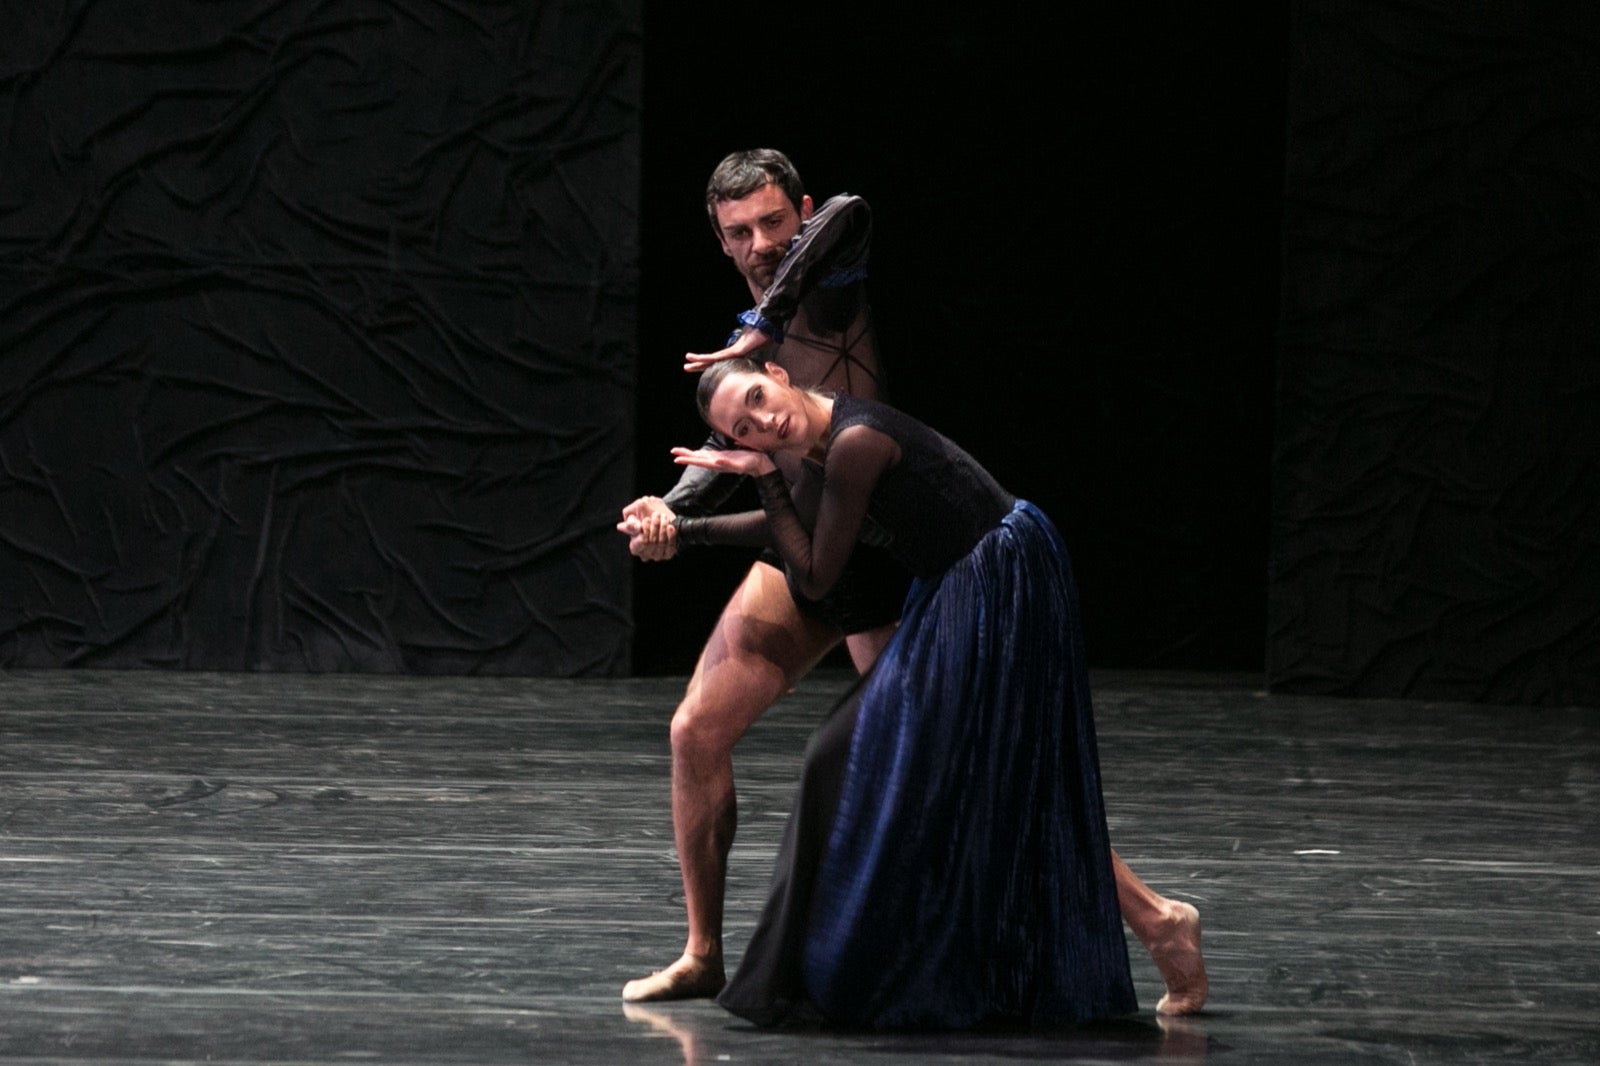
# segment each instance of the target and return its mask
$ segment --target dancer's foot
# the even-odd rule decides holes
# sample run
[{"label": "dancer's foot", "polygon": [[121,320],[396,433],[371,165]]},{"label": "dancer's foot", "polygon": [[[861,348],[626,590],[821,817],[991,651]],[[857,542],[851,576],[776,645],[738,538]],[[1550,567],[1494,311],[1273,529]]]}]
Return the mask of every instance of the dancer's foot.
[{"label": "dancer's foot", "polygon": [[645,1002],[713,997],[722,989],[726,982],[722,957],[718,956],[703,956],[686,953],[671,965],[646,977],[630,981],[622,989],[622,999],[627,1002]]},{"label": "dancer's foot", "polygon": [[1188,903],[1173,901],[1171,914],[1161,937],[1146,944],[1166,987],[1166,993],[1157,1004],[1157,1013],[1169,1015],[1182,1015],[1196,1013],[1202,1009],[1208,997],[1209,986],[1201,946],[1201,929],[1198,911]]}]

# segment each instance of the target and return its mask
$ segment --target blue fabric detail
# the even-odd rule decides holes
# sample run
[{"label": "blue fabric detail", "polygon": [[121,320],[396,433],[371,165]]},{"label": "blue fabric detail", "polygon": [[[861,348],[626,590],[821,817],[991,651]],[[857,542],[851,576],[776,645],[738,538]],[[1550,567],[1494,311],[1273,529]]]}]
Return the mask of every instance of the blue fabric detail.
[{"label": "blue fabric detail", "polygon": [[[781,343],[784,335],[782,328],[775,323],[751,309],[740,313],[737,317],[738,321],[744,326],[758,330],[768,336],[773,343]],[[734,333],[735,339],[739,334]]]},{"label": "blue fabric detail", "polygon": [[1067,550],[1053,524],[1033,505],[1020,500],[1003,521],[943,575],[914,583],[898,630],[864,685],[839,804],[815,884],[803,961],[807,994],[831,1021],[876,1028],[961,1027],[998,1020],[1048,1028],[1137,1010],[1110,856],[1077,599]]}]

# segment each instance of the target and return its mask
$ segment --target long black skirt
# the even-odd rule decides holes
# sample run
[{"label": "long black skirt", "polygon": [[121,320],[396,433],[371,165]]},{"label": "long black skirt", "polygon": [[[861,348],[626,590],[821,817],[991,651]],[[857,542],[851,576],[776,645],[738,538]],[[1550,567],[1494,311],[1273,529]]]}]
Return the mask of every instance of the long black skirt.
[{"label": "long black skirt", "polygon": [[1052,523],[1032,505],[1021,500],[1005,520],[948,572],[914,584],[897,633],[872,671],[853,687],[813,736],[766,905],[739,968],[718,1001],[729,1010],[761,1025],[816,1021],[865,1028],[965,1028],[989,1023],[1048,1029],[1137,1010],[1111,864],[1076,594],[1066,550]]}]

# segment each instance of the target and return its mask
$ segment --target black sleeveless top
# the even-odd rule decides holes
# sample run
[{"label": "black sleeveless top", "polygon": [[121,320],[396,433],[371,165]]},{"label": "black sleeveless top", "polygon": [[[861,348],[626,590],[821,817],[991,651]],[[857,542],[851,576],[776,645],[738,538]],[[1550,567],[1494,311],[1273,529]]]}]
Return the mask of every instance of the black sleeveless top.
[{"label": "black sleeveless top", "polygon": [[802,497],[798,505],[782,475],[775,472],[756,479],[764,511],[678,520],[681,543],[769,544],[777,549],[797,590],[809,598],[822,598],[839,578],[858,540],[883,547],[912,573],[920,577],[937,576],[965,555],[1010,512],[1015,500],[973,456],[936,431],[899,410],[874,401],[841,394],[834,398],[828,443],[819,478],[806,478],[796,489]]}]

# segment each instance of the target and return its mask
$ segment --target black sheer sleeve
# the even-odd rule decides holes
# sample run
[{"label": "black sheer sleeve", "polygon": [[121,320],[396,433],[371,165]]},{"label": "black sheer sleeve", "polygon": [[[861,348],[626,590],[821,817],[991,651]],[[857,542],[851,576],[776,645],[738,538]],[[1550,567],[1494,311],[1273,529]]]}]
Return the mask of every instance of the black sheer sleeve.
[{"label": "black sheer sleeve", "polygon": [[760,302],[745,322],[779,340],[802,300],[818,284],[843,284],[864,277],[869,256],[872,227],[871,211],[866,201],[857,196],[842,194],[826,201],[803,226],[791,245]]},{"label": "black sheer sleeve", "polygon": [[864,425],[847,426],[831,443],[824,468],[824,480],[814,535],[807,532],[782,477],[777,472],[755,479],[774,545],[781,554],[793,582],[802,594],[813,599],[824,596],[840,577],[859,536],[875,488],[883,474],[899,460],[899,445],[888,435]]},{"label": "black sheer sleeve", "polygon": [[763,511],[747,511],[728,515],[694,516],[679,516],[674,522],[680,546],[699,545],[711,545],[741,547],[768,547],[771,543],[767,517]]}]

